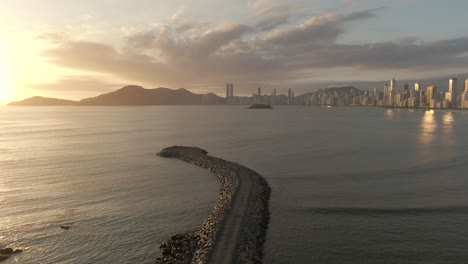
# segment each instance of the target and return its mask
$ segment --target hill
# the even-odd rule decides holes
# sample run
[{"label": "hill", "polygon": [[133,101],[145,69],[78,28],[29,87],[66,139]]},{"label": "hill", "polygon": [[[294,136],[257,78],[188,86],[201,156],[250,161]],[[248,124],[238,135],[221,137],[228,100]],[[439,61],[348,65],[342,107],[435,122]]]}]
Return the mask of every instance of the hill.
[{"label": "hill", "polygon": [[77,101],[59,99],[36,96],[21,101],[13,102],[8,104],[8,106],[69,106],[78,105]]},{"label": "hill", "polygon": [[346,94],[355,96],[356,95],[360,95],[364,93],[364,91],[359,89],[352,86],[345,86],[341,87],[337,87],[325,88],[321,89],[298,96],[299,97],[316,94],[325,94],[329,95],[334,94]]},{"label": "hill", "polygon": [[91,106],[132,106],[155,105],[194,105],[223,104],[225,103],[225,99],[211,93],[207,94],[195,94],[185,89],[179,89],[175,90],[167,88],[146,89],[140,86],[135,86],[127,86],[115,91],[90,98],[84,99],[78,102],[51,98],[37,97],[30,98],[25,100],[8,104],[10,106],[45,106],[68,105]]}]

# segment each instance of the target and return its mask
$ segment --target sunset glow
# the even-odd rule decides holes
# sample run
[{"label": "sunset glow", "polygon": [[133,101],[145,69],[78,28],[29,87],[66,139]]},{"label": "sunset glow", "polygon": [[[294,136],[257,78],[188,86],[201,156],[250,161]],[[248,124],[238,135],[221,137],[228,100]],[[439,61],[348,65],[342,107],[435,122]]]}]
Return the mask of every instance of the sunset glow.
[{"label": "sunset glow", "polygon": [[7,56],[0,49],[0,103],[5,102],[8,100],[12,99],[14,96],[13,88],[13,84],[11,78],[11,72],[10,70]]},{"label": "sunset glow", "polygon": [[[445,80],[451,75],[467,72],[468,37],[463,28],[468,22],[464,12],[468,7],[466,1],[453,0],[449,6],[442,1],[344,1],[340,0],[320,1],[251,0],[241,1],[140,1],[136,4],[130,1],[108,1],[100,2],[85,0],[78,2],[45,0],[41,1],[20,0],[3,6],[0,12],[0,102],[38,95],[76,100],[97,95],[112,87],[134,84],[150,88],[162,87],[177,88],[183,87],[195,92],[212,92],[222,96],[225,82],[235,82],[238,94],[247,95],[258,86],[281,89],[293,88],[298,94],[320,88],[341,85],[359,86],[366,80],[370,89],[393,77],[410,82],[416,79],[426,85],[425,80],[436,78]],[[452,14],[445,19],[424,21],[424,17],[440,17],[443,12]],[[398,25],[394,24],[394,14],[400,14],[403,20]]]},{"label": "sunset glow", "polygon": [[468,0],[116,0],[3,0],[0,10],[0,264],[108,264],[266,264],[303,263],[384,264],[391,263],[458,264],[468,263],[468,174],[465,167],[468,162]]}]

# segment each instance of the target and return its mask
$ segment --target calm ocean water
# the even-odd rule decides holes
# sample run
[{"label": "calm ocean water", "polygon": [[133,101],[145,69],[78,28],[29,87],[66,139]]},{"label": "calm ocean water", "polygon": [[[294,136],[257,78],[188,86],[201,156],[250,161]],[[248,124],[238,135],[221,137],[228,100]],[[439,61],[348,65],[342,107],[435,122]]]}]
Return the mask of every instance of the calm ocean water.
[{"label": "calm ocean water", "polygon": [[[358,108],[278,107],[272,110],[247,110],[240,107],[212,106],[156,107],[86,107],[0,108],[0,247],[10,246],[26,248],[25,252],[4,263],[68,264],[83,263],[153,263],[157,253],[156,244],[174,233],[193,230],[209,213],[218,195],[216,178],[206,171],[179,161],[159,158],[155,155],[161,148],[177,144],[200,146],[214,155],[246,165],[266,177],[273,188],[271,204],[272,217],[266,245],[265,263],[343,263],[347,264],[436,263],[468,263],[468,112],[435,112]],[[60,230],[59,225],[72,225],[69,231]]]}]

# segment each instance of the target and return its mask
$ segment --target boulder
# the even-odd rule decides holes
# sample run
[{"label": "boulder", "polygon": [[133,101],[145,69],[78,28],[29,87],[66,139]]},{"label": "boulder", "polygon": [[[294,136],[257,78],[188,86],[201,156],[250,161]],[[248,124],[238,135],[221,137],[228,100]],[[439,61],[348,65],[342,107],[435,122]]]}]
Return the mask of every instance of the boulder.
[{"label": "boulder", "polygon": [[5,249],[0,249],[0,254],[3,255],[10,255],[14,253],[14,250],[11,248],[3,248]]}]

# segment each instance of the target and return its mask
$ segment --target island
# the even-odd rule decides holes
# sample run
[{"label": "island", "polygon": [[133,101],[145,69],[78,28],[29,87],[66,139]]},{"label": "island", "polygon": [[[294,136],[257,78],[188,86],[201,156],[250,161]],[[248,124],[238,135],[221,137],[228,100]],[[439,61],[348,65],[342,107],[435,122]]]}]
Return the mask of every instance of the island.
[{"label": "island", "polygon": [[226,100],[212,93],[202,94],[193,93],[184,88],[176,89],[171,89],[162,87],[153,89],[147,89],[140,86],[133,85],[129,85],[120,89],[94,97],[83,99],[79,101],[66,100],[53,98],[49,98],[37,96],[20,101],[9,103],[8,106],[138,106],[161,105],[208,105],[225,104]]},{"label": "island", "polygon": [[78,102],[77,101],[67,100],[52,98],[43,97],[39,96],[35,96],[21,101],[13,102],[8,104],[8,106],[73,106],[78,104]]},{"label": "island", "polygon": [[252,263],[261,264],[263,255],[263,244],[265,240],[269,219],[269,201],[271,189],[265,179],[254,171],[241,165],[208,155],[207,151],[194,147],[175,146],[164,149],[157,155],[161,157],[178,159],[209,170],[217,177],[220,183],[220,196],[211,213],[197,230],[191,233],[174,235],[168,241],[160,243],[161,256],[156,259],[156,264],[181,263],[214,264],[232,264],[236,263],[243,264]]},{"label": "island", "polygon": [[273,107],[271,105],[267,104],[254,104],[250,106],[246,109],[273,109]]}]

